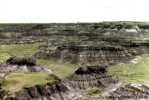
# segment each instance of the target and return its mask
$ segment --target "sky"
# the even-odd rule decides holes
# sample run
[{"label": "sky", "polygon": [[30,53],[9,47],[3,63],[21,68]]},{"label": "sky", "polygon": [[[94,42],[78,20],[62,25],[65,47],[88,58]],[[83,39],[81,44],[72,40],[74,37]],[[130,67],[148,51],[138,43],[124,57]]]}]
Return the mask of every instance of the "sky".
[{"label": "sky", "polygon": [[149,0],[0,0],[0,23],[70,23],[75,22],[73,23],[80,22],[91,22],[112,21],[149,21]]}]

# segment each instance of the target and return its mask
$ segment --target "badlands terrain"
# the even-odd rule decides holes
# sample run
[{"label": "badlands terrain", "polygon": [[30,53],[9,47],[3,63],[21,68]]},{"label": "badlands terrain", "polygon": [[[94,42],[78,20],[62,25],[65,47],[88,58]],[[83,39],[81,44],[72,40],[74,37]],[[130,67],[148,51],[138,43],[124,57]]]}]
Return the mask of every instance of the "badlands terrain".
[{"label": "badlands terrain", "polygon": [[149,100],[149,23],[145,22],[123,22],[112,22],[90,23],[70,23],[32,24],[0,24],[0,100]]}]

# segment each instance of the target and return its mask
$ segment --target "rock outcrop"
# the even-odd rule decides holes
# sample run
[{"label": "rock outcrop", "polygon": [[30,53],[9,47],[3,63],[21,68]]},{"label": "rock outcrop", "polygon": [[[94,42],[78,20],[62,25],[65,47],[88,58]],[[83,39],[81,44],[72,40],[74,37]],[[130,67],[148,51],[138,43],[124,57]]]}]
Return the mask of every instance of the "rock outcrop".
[{"label": "rock outcrop", "polygon": [[15,72],[37,72],[44,71],[44,69],[42,66],[34,65],[36,66],[31,66],[21,65],[23,66],[18,65],[4,64],[0,64],[0,73],[4,73]]},{"label": "rock outcrop", "polygon": [[110,93],[108,93],[110,94],[106,96],[107,98],[107,100],[148,100],[149,98],[149,87],[145,85],[139,84],[127,84],[127,85],[120,87],[114,91]]},{"label": "rock outcrop", "polygon": [[33,87],[27,88],[25,88],[21,91],[10,95],[6,97],[6,100],[81,100],[79,99],[83,100],[86,100],[92,97],[89,97],[89,98],[85,96],[85,95],[80,92],[74,90],[67,87],[66,85],[59,81],[60,82],[56,82],[55,84],[37,85]]},{"label": "rock outcrop", "polygon": [[109,64],[107,65],[116,64],[122,62],[127,62],[135,57],[135,56],[140,55],[146,53],[148,53],[149,47],[148,49],[149,45],[148,42],[144,41],[138,41],[138,43],[134,41],[130,41],[125,39],[116,39],[110,40],[110,37],[109,39],[101,40],[99,39],[98,41],[93,39],[88,40],[79,42],[61,43],[56,45],[42,46],[41,46],[39,50],[35,55],[35,57],[39,58],[50,59],[54,59],[59,60],[63,62],[67,62],[76,63],[83,65],[92,66],[101,64]]},{"label": "rock outcrop", "polygon": [[103,65],[101,66],[89,66],[81,67],[74,72],[75,73],[70,76],[65,80],[64,81],[68,86],[78,90],[87,90],[89,88],[105,88],[113,84],[117,84],[119,81],[117,77],[115,76],[108,75],[106,70],[107,66]]},{"label": "rock outcrop", "polygon": [[42,66],[38,65],[36,65],[36,59],[29,57],[11,57],[5,62],[7,63],[0,64],[0,73],[4,73],[17,72],[36,72],[45,71],[49,72],[50,69],[48,69]]},{"label": "rock outcrop", "polygon": [[97,97],[93,97],[86,94],[87,89],[96,87],[99,88],[105,88],[110,85],[113,84],[117,84],[118,82],[118,78],[112,76],[108,76],[106,73],[106,68],[108,67],[104,65],[102,66],[91,66],[81,67],[76,70],[73,74],[65,79],[60,80],[59,78],[57,79],[59,80],[52,84],[38,85],[32,87],[26,88],[23,89],[23,90],[10,95],[5,99],[9,100],[97,100]]},{"label": "rock outcrop", "polygon": [[10,57],[6,62],[7,64],[16,65],[21,65],[34,66],[36,65],[36,60],[34,58],[28,57]]},{"label": "rock outcrop", "polygon": [[[116,64],[121,63],[126,63],[138,55],[145,54],[149,54],[149,40],[148,42],[149,34],[149,23],[125,22],[104,22],[102,23],[83,23],[53,24],[49,24],[13,25],[2,25],[0,31],[0,43],[5,44],[17,43],[18,44],[42,42],[42,45],[39,46],[39,50],[32,57],[43,59],[48,59],[57,60],[63,62],[67,62],[80,65],[84,67],[78,68],[73,74],[68,77],[64,79],[60,79],[53,84],[36,85],[22,90],[16,93],[11,94],[6,96],[0,96],[2,98],[9,100],[97,100],[100,98],[93,97],[86,94],[87,90],[92,88],[103,89],[114,85],[119,83],[117,76],[112,76],[107,74],[107,67]],[[149,87],[144,85],[139,85],[130,84],[118,87],[117,89],[111,92],[105,96],[107,100],[125,100],[131,98],[135,100],[140,99],[144,99],[148,100],[149,94]],[[0,73],[3,73],[19,71],[35,71],[35,72],[45,70],[43,67],[36,65],[36,61],[31,58],[22,58],[14,57],[7,60],[5,64],[0,64]]]}]

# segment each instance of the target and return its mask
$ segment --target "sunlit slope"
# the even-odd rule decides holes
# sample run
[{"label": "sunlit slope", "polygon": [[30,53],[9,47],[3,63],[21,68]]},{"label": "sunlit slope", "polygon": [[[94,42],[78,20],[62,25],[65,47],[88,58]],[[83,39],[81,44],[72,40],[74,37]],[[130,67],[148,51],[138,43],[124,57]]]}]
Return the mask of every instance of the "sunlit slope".
[{"label": "sunlit slope", "polygon": [[110,67],[109,70],[109,74],[115,75],[119,77],[122,81],[127,82],[136,83],[149,84],[149,55],[141,55],[143,56],[138,56],[133,60],[129,62],[131,63],[121,63]]}]

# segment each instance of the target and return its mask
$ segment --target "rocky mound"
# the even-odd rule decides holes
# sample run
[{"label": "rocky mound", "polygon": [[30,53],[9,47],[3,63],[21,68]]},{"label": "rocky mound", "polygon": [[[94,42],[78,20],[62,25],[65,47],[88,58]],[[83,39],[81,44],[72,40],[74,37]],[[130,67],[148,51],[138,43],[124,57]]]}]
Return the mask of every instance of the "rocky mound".
[{"label": "rocky mound", "polygon": [[99,88],[104,88],[111,84],[115,84],[118,83],[118,79],[117,78],[112,76],[108,76],[106,73],[106,70],[107,66],[105,65],[101,66],[91,66],[81,67],[76,70],[71,76],[61,80],[57,77],[55,78],[59,80],[52,84],[38,85],[28,88],[24,88],[23,90],[13,94],[9,96],[7,96],[7,100],[45,100],[99,100],[95,97],[93,97],[86,94],[87,90],[86,92],[87,89],[96,87]]},{"label": "rocky mound", "polygon": [[6,100],[81,100],[79,99],[84,100],[90,99],[88,98],[82,94],[81,93],[81,92],[74,91],[70,89],[64,84],[59,81],[55,82],[57,83],[51,84],[41,85],[37,85],[33,87],[27,88],[25,88],[21,91],[17,93],[15,93],[7,97]]},{"label": "rocky mound", "polygon": [[34,66],[36,65],[36,60],[34,58],[28,57],[10,57],[6,62],[7,64],[16,65],[21,65]]},{"label": "rocky mound", "polygon": [[26,72],[38,72],[46,70],[41,66],[35,65],[36,66],[32,66],[20,65],[22,66],[18,65],[4,64],[0,64],[0,73],[4,73],[13,72],[19,72],[17,71]]},{"label": "rocky mound", "polygon": [[13,95],[13,97],[9,97],[9,99],[7,100],[35,100],[39,99],[40,100],[40,99],[53,100],[70,100],[65,98],[68,98],[68,94],[67,96],[66,93],[64,97],[64,93],[68,91],[67,87],[66,87],[62,84],[56,84],[52,85],[46,84],[48,85],[40,86],[36,86],[29,88],[25,88],[24,91],[23,90],[21,94],[20,92],[18,96],[17,94]]},{"label": "rocky mound", "polygon": [[35,72],[46,71],[46,68],[42,67],[43,66],[36,65],[36,60],[34,58],[28,57],[11,57],[5,62],[7,63],[0,64],[0,73],[6,73],[19,71],[28,72]]},{"label": "rocky mound", "polygon": [[75,71],[75,74],[79,74],[77,75],[81,74],[79,75],[87,74],[91,74],[95,73],[96,75],[96,73],[99,74],[103,74],[107,72],[107,67],[109,66],[105,65],[100,65],[102,66],[93,66],[81,67]]},{"label": "rocky mound", "polygon": [[82,67],[75,71],[74,74],[73,74],[69,77],[67,78],[66,83],[70,87],[75,88],[73,89],[85,90],[89,88],[93,88],[95,87],[100,88],[104,88],[109,86],[113,84],[117,84],[118,82],[118,78],[114,76],[109,75],[108,76],[106,72],[107,72],[106,70],[107,66],[103,65],[105,66],[92,66]]}]

